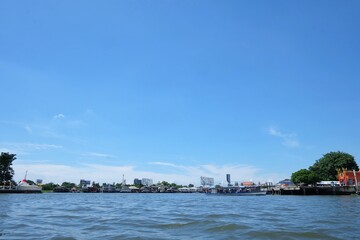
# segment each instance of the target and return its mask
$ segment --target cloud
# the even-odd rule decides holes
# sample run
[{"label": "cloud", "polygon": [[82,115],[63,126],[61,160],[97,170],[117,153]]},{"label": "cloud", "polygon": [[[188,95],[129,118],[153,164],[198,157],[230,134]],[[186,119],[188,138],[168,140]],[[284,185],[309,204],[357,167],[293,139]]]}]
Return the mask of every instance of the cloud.
[{"label": "cloud", "polygon": [[93,152],[90,152],[83,154],[83,156],[94,157],[106,158],[110,158],[114,157],[113,155],[102,153]]},{"label": "cloud", "polygon": [[0,152],[13,153],[15,152],[11,150],[13,149],[7,148],[0,148]]},{"label": "cloud", "polygon": [[28,152],[40,150],[57,149],[63,148],[63,146],[53,144],[49,144],[29,143],[13,143],[1,142],[2,148],[1,150],[8,150],[5,152],[9,152],[17,154],[27,154]]},{"label": "cloud", "polygon": [[240,181],[252,180],[256,182],[260,181],[263,182],[269,181],[269,177],[278,180],[283,178],[275,174],[267,174],[263,173],[262,169],[253,166],[243,165],[203,165],[191,166],[177,165],[172,163],[158,162],[152,162],[151,165],[161,165],[166,167],[178,169],[182,171],[176,173],[162,172],[156,170],[138,170],[135,166],[125,165],[111,165],[89,164],[82,164],[79,166],[73,166],[61,164],[33,163],[29,164],[23,162],[14,162],[15,178],[18,182],[22,178],[28,169],[28,178],[32,180],[37,179],[43,179],[44,182],[52,182],[61,184],[62,182],[67,181],[78,183],[81,179],[85,179],[97,182],[104,183],[121,182],[123,173],[128,183],[132,183],[134,178],[150,178],[155,182],[164,181],[173,182],[180,184],[187,185],[191,183],[200,186],[200,176],[214,177],[216,184],[226,182],[226,174],[231,174],[232,181]]},{"label": "cloud", "polygon": [[60,113],[61,114],[58,114],[54,116],[53,115],[53,119],[57,119],[56,120],[65,118],[65,115]]},{"label": "cloud", "polygon": [[[62,125],[70,128],[75,128],[87,126],[87,124],[84,120],[78,119],[71,119],[71,115],[70,117],[66,117],[65,116],[64,114],[60,113],[54,116],[53,115],[53,120],[57,120],[57,121],[63,120],[64,118],[64,121],[61,121],[61,123],[65,125]],[[66,120],[65,122],[65,118],[67,119]]]},{"label": "cloud", "polygon": [[24,127],[26,131],[30,134],[34,133],[33,132],[32,128],[29,126],[27,125]]},{"label": "cloud", "polygon": [[187,166],[183,165],[178,165],[173,163],[165,162],[150,162],[149,164],[162,166],[172,168],[178,170],[178,174],[182,175],[185,180],[190,179],[194,181],[194,182],[198,182],[201,176],[213,177],[216,183],[221,183],[225,181],[226,174],[231,174],[232,179],[235,181],[244,181],[248,180],[257,181],[263,181],[261,182],[269,181],[269,175],[273,178],[277,174],[262,174],[263,170],[257,167],[249,165],[241,165],[237,164],[221,165],[210,164],[202,165]]},{"label": "cloud", "polygon": [[282,139],[282,143],[284,146],[291,147],[295,148],[300,146],[300,144],[297,138],[297,135],[295,134],[283,133],[278,130],[275,128],[274,127],[270,127],[268,130],[268,133],[271,135],[279,138]]},{"label": "cloud", "polygon": [[77,167],[59,164],[26,164],[22,163],[18,164],[14,162],[15,179],[19,181],[28,169],[28,179],[43,179],[44,182],[52,182],[61,184],[62,182],[67,181],[78,183],[80,179],[84,179],[104,183],[121,182],[124,173],[127,182],[131,184],[134,178],[150,178],[154,180],[154,182],[159,181],[170,181],[183,177],[179,175],[164,174],[154,173],[155,172],[139,171],[135,170],[133,166],[117,166],[90,164],[82,164],[81,166]]},{"label": "cloud", "polygon": [[164,166],[168,166],[177,168],[181,167],[172,163],[162,162],[149,162],[149,164],[158,165]]},{"label": "cloud", "polygon": [[41,144],[31,143],[27,143],[24,145],[30,149],[39,150],[52,149],[56,149],[63,148],[63,146],[52,144]]}]

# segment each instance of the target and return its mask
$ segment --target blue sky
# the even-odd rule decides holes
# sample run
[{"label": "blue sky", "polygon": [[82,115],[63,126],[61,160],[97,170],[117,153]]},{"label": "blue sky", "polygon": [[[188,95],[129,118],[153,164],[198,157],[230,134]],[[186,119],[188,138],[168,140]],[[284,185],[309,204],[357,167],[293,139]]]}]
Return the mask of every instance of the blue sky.
[{"label": "blue sky", "polygon": [[359,1],[185,1],[0,1],[0,79],[1,85],[0,150],[18,154],[14,166],[18,181],[28,169],[30,179],[42,178],[46,182],[78,181],[82,178],[103,182],[120,182],[123,174],[130,183],[134,177],[145,177],[185,184],[199,184],[201,175],[215,178],[215,182],[225,181],[225,173],[231,173],[233,180],[276,181],[290,176],[292,172],[311,165],[324,154],[330,151],[345,151],[359,158],[360,113],[359,80],[360,28]]}]

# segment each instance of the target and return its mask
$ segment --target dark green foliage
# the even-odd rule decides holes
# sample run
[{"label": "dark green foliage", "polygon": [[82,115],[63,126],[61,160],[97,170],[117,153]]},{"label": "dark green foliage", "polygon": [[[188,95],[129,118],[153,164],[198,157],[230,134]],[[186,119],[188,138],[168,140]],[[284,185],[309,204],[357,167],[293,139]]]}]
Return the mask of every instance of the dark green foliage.
[{"label": "dark green foliage", "polygon": [[34,181],[30,180],[26,180],[27,183],[31,185],[36,185],[36,183]]},{"label": "dark green foliage", "polygon": [[163,180],[160,184],[164,186],[169,187],[171,184],[168,182],[164,181]]},{"label": "dark green foliage", "polygon": [[11,181],[12,185],[14,183],[13,179],[14,171],[12,167],[12,163],[15,159],[16,161],[16,154],[13,154],[2,152],[0,156],[0,184],[9,184]]},{"label": "dark green foliage", "polygon": [[321,180],[317,174],[309,170],[305,169],[302,169],[298,171],[293,173],[291,177],[291,181],[295,183],[312,184],[316,183]]},{"label": "dark green foliage", "polygon": [[182,185],[178,185],[175,183],[171,183],[171,187],[174,188],[176,188],[177,189],[182,187]]},{"label": "dark green foliage", "polygon": [[324,180],[328,181],[337,180],[337,170],[340,169],[356,170],[356,171],[360,170],[353,156],[347,153],[341,152],[337,151],[339,152],[330,152],[324,155],[323,156],[323,157],[316,161],[314,165],[309,168],[309,170],[313,172],[317,175],[319,176],[320,180]]},{"label": "dark green foliage", "polygon": [[302,169],[292,174],[291,179],[294,183],[299,183],[310,184],[315,183],[321,181],[332,181],[337,180],[337,171],[340,169],[354,170],[358,171],[359,168],[353,156],[347,153],[342,152],[338,151],[339,152],[330,152],[324,155],[311,166],[307,169]]},{"label": "dark green foliage", "polygon": [[177,189],[183,187],[182,185],[178,185],[175,183],[170,183],[166,181],[163,181],[157,184],[164,186],[168,188],[173,187],[171,188],[175,188]]},{"label": "dark green foliage", "polygon": [[54,188],[60,186],[57,184],[55,184],[51,182],[49,183],[43,184],[42,186],[42,190],[47,191],[52,191]]},{"label": "dark green foliage", "polygon": [[63,187],[68,189],[72,189],[73,188],[77,186],[75,185],[77,184],[68,182],[64,182],[60,185]]}]

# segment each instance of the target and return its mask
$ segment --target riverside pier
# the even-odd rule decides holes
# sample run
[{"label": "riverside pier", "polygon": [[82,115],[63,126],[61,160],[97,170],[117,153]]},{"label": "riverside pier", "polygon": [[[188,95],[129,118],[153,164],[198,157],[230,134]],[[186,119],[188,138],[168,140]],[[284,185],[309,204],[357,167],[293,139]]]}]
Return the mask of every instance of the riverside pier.
[{"label": "riverside pier", "polygon": [[355,194],[357,193],[356,188],[356,186],[297,186],[295,187],[286,187],[282,188],[278,187],[273,188],[268,191],[268,194],[277,195],[348,195]]}]

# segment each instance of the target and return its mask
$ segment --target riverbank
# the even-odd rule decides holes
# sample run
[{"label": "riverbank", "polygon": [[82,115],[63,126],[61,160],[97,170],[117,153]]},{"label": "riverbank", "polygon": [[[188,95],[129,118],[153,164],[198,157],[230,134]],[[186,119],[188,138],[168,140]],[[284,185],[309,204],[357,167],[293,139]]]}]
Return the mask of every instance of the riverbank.
[{"label": "riverbank", "polygon": [[43,192],[40,190],[27,190],[11,189],[0,189],[0,194],[4,193],[5,194],[12,194],[27,193],[34,193],[38,194]]},{"label": "riverbank", "polygon": [[278,188],[273,188],[268,190],[268,194],[277,195],[348,195],[357,194],[356,187],[354,186],[300,186],[296,187]]}]

